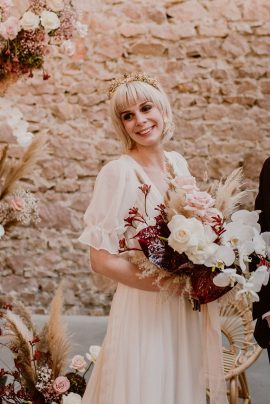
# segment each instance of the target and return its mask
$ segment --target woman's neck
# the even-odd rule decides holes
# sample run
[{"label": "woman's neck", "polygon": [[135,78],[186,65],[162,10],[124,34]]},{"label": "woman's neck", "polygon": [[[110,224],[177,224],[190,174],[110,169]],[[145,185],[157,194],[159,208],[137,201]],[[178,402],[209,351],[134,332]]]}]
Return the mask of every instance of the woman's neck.
[{"label": "woman's neck", "polygon": [[160,144],[160,146],[145,148],[140,147],[136,146],[131,150],[130,150],[128,154],[134,158],[135,158],[137,162],[145,168],[147,169],[156,168],[163,170],[165,169],[165,156],[163,147]]}]

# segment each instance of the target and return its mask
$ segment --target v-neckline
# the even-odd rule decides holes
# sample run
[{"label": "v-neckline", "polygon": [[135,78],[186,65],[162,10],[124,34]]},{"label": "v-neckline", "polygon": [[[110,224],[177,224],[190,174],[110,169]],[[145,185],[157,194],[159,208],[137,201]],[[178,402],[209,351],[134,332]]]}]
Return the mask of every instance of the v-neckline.
[{"label": "v-neckline", "polygon": [[[158,195],[164,200],[165,194],[163,195],[157,186],[149,176],[142,165],[135,159],[130,155],[126,154],[122,155],[125,156],[139,168],[143,174],[143,176],[147,179],[148,185],[152,185]],[[170,161],[168,155],[169,153],[165,151],[164,152],[165,158],[169,161]]]}]

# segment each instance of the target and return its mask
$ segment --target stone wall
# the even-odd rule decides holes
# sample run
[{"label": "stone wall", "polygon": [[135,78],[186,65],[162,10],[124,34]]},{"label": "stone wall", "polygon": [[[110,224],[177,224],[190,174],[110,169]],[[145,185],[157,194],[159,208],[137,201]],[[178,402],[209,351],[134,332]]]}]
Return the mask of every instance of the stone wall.
[{"label": "stone wall", "polygon": [[[192,173],[202,181],[206,171],[212,180],[226,176],[236,167],[243,166],[247,186],[250,190],[247,205],[251,207],[256,192],[259,171],[263,161],[270,153],[270,0],[190,0],[186,1],[146,0],[100,0],[88,1],[81,5],[85,22],[89,24],[89,34],[84,43],[79,42],[77,56],[65,59],[56,52],[47,68],[52,78],[44,82],[38,72],[33,79],[24,80],[10,88],[7,95],[23,112],[30,125],[30,129],[36,133],[48,133],[49,150],[33,173],[33,180],[26,185],[40,197],[41,223],[35,228],[15,228],[10,238],[1,242],[1,291],[19,297],[36,312],[45,313],[56,286],[61,279],[65,279],[65,293],[68,313],[102,314],[108,311],[114,286],[95,275],[89,275],[87,249],[78,243],[77,238],[82,229],[82,218],[92,192],[95,177],[103,164],[119,155],[120,147],[112,131],[108,117],[108,103],[106,93],[110,79],[126,71],[146,71],[160,80],[169,95],[173,107],[176,129],[174,138],[167,146],[167,150],[176,149],[188,159]],[[13,157],[20,154],[15,143],[10,150]]]}]

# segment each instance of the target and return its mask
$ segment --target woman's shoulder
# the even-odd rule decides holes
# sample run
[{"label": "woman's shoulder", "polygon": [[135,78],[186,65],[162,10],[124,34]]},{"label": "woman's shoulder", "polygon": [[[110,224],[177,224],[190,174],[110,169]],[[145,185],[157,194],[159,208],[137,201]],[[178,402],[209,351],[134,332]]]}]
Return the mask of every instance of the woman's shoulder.
[{"label": "woman's shoulder", "polygon": [[119,172],[123,170],[124,168],[124,170],[128,169],[128,162],[125,158],[125,155],[122,155],[117,158],[109,161],[104,164],[100,171],[100,173]]},{"label": "woman's shoulder", "polygon": [[175,151],[171,151],[169,152],[165,152],[166,156],[171,164],[172,164],[178,175],[190,175],[190,174],[187,161],[186,160],[181,154]]},{"label": "woman's shoulder", "polygon": [[181,164],[182,163],[185,167],[187,164],[187,162],[185,158],[179,153],[175,151],[166,151],[165,153],[167,157],[171,162],[175,162],[179,164],[179,163]]}]

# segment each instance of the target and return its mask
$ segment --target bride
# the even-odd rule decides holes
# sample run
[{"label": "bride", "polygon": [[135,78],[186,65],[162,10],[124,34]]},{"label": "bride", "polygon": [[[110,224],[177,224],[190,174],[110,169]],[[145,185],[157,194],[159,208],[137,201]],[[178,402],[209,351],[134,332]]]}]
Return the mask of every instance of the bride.
[{"label": "bride", "polygon": [[119,254],[119,242],[124,236],[132,240],[135,233],[133,227],[125,227],[124,219],[128,216],[129,209],[133,207],[143,208],[144,199],[138,189],[140,185],[139,178],[151,186],[148,198],[149,217],[156,215],[155,207],[164,201],[164,196],[168,187],[166,166],[169,161],[178,175],[190,175],[186,160],[176,152],[166,152],[162,144],[172,136],[172,113],[168,98],[157,81],[144,74],[133,74],[114,81],[110,88],[110,110],[113,126],[124,147],[124,153],[117,159],[110,162],[103,167],[97,177],[93,196],[85,215],[86,227],[79,240],[90,246],[90,257],[92,270],[117,282],[118,286],[112,302],[107,331],[102,348],[82,401],[83,404],[206,404],[206,390],[210,391],[210,404],[227,404],[222,362],[220,330],[217,303],[213,302],[202,306],[202,312],[193,311],[189,301],[180,293],[164,300],[162,293],[149,277],[142,279],[138,278],[139,269],[129,261],[128,256]]}]

